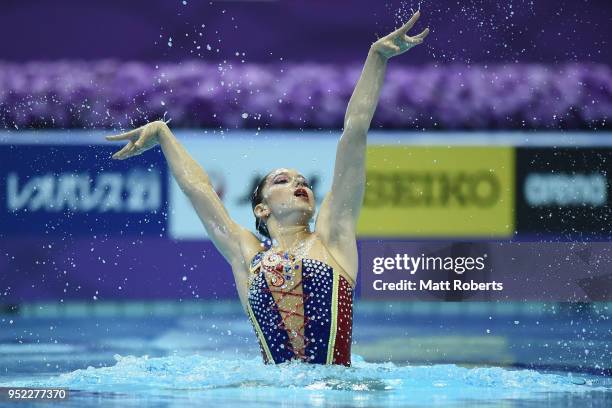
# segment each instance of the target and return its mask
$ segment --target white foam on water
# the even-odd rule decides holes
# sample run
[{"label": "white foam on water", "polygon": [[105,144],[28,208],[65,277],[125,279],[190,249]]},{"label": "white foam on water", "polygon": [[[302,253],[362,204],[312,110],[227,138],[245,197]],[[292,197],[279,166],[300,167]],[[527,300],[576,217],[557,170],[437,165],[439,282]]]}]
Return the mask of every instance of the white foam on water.
[{"label": "white foam on water", "polygon": [[239,399],[246,395],[265,395],[267,401],[284,401],[289,389],[293,398],[312,398],[315,394],[326,402],[359,403],[360,406],[417,404],[435,404],[469,400],[534,399],[553,393],[579,393],[589,391],[610,391],[610,389],[573,375],[545,374],[532,370],[521,370],[487,367],[466,368],[455,365],[399,366],[392,363],[369,363],[353,354],[353,367],[315,365],[293,362],[277,365],[265,365],[260,358],[221,358],[212,355],[172,356],[156,358],[115,355],[116,364],[108,367],[82,369],[46,379],[22,380],[2,385],[38,387],[66,387],[70,389],[101,393],[123,393],[152,397],[167,396],[178,390],[193,392],[206,392],[207,398],[217,392]]}]

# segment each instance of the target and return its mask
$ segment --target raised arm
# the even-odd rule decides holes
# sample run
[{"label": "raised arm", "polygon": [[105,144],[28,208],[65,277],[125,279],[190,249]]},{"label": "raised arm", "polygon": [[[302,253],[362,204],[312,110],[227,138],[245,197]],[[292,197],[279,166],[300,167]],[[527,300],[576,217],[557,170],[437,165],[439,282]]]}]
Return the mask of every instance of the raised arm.
[{"label": "raised arm", "polygon": [[159,144],[167,161],[171,171],[182,191],[187,195],[215,246],[233,267],[238,263],[243,262],[242,251],[245,245],[256,249],[260,242],[253,234],[232,220],[215,191],[206,172],[189,154],[172,133],[164,121],[156,121],[134,130],[115,136],[107,136],[107,140],[129,140],[128,144],[122,149],[113,155],[114,159],[122,160],[139,154]]},{"label": "raised arm", "polygon": [[344,130],[337,147],[334,172],[331,190],[324,199],[317,220],[316,229],[331,247],[340,242],[346,242],[346,237],[354,237],[357,222],[365,191],[365,159],[368,130],[377,105],[385,74],[388,59],[401,54],[423,41],[429,32],[428,28],[414,37],[406,36],[407,32],[416,22],[421,14],[417,11],[405,25],[377,41],[371,46],[363,69],[349,102],[344,121]]}]

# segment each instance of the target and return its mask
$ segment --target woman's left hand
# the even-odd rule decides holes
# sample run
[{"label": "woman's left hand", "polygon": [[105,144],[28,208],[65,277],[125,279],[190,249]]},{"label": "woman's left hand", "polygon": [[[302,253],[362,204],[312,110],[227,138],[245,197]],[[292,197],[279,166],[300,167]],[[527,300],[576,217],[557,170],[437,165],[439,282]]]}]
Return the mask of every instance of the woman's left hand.
[{"label": "woman's left hand", "polygon": [[419,34],[415,36],[409,36],[405,34],[416,22],[420,16],[420,11],[417,11],[410,19],[408,22],[398,29],[384,37],[379,39],[372,45],[372,49],[380,54],[387,59],[403,53],[415,46],[422,43],[429,32],[429,28],[427,28]]}]

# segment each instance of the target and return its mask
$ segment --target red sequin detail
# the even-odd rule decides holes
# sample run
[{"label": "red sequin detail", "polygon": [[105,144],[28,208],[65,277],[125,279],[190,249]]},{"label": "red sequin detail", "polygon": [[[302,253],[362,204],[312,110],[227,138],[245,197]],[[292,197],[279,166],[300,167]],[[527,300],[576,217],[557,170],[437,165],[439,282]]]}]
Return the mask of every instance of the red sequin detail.
[{"label": "red sequin detail", "polygon": [[340,275],[339,280],[338,294],[337,329],[333,358],[333,364],[339,364],[347,366],[351,366],[350,356],[352,336],[352,298],[353,300],[352,288],[346,279]]}]

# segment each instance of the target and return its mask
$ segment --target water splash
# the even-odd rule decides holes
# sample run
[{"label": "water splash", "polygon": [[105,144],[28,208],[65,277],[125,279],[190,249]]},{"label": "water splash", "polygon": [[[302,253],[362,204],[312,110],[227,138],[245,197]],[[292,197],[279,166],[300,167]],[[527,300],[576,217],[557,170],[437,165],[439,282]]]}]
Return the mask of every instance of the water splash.
[{"label": "water splash", "polygon": [[369,363],[354,354],[352,367],[309,365],[298,362],[287,363],[275,366],[264,365],[259,357],[251,359],[223,359],[211,356],[196,355],[153,358],[115,355],[116,365],[107,367],[83,369],[42,380],[23,380],[4,385],[39,387],[66,387],[70,389],[100,393],[135,393],[149,397],[170,395],[172,391],[181,390],[193,392],[222,392],[238,398],[244,394],[263,393],[269,398],[283,400],[289,389],[294,399],[298,394],[311,398],[314,391],[326,401],[359,401],[366,406],[383,401],[387,404],[424,403],[433,404],[442,401],[513,399],[527,398],[532,399],[547,393],[572,393],[607,389],[580,378],[553,374],[544,374],[531,370],[510,370],[497,367],[487,368],[466,368],[453,365],[413,366],[398,366],[392,363]]},{"label": "water splash", "polygon": [[[417,29],[412,31],[412,36],[426,26],[430,27],[431,34],[424,44],[431,57],[440,63],[459,62],[471,64],[474,57],[491,61],[518,61],[529,51],[525,48],[515,48],[514,41],[517,37],[525,34],[524,20],[537,17],[533,0],[514,0],[496,3],[495,7],[491,7],[489,2],[481,0],[469,0],[453,3],[443,3],[424,0],[391,0],[384,4],[389,14],[393,16],[395,27],[401,26],[418,10],[423,12],[424,16],[423,20],[417,24]],[[444,32],[443,37],[439,37],[438,31]],[[476,47],[473,42],[475,38],[478,42]]]}]

